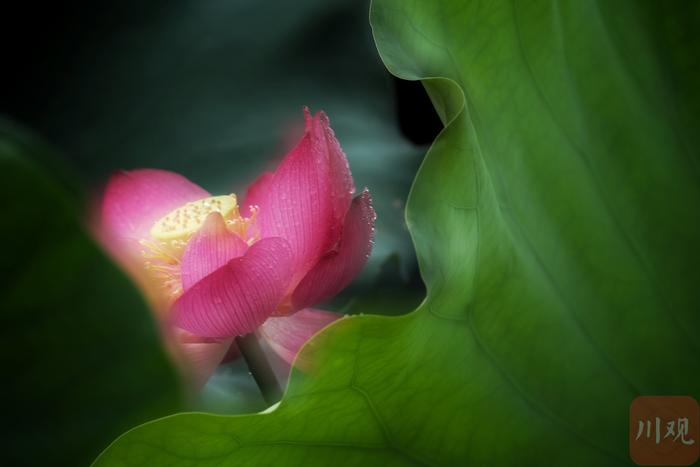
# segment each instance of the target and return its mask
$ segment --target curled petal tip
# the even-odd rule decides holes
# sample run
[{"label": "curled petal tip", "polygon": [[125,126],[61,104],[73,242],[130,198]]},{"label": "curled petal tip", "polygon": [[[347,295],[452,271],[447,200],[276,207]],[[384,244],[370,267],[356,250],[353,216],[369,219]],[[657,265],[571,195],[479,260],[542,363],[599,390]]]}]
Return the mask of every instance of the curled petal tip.
[{"label": "curled petal tip", "polygon": [[366,262],[372,250],[374,232],[375,214],[368,191],[364,191],[354,199],[345,219],[341,236],[337,247],[324,255],[318,262],[304,277],[294,291],[292,297],[293,309],[300,309],[319,303],[332,297],[346,287],[360,271]]},{"label": "curled petal tip", "polygon": [[308,106],[303,106],[303,110],[305,126],[305,133],[307,133],[311,130],[313,118],[311,114],[311,112]]},{"label": "curled petal tip", "polygon": [[327,115],[322,109],[321,111],[317,112],[316,116],[318,120],[322,125],[325,129],[332,131],[330,127],[330,120]]}]

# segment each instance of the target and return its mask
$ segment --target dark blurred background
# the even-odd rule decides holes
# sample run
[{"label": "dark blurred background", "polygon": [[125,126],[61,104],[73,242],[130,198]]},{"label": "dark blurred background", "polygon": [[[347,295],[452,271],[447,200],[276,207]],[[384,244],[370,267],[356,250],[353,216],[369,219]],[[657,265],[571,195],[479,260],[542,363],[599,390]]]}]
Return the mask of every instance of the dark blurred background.
[{"label": "dark blurred background", "polygon": [[178,171],[213,192],[243,191],[255,175],[281,157],[300,134],[302,105],[325,110],[348,156],[358,187],[369,186],[379,214],[376,250],[364,279],[374,274],[389,255],[397,254],[405,280],[416,271],[413,250],[403,223],[403,204],[423,154],[441,127],[421,84],[391,78],[376,54],[367,17],[369,2],[353,0],[318,0],[261,2],[252,0],[216,1],[93,2],[73,1],[40,5],[26,3],[5,5],[2,35],[4,80],[0,112],[38,133],[57,149],[88,190],[96,190],[113,170],[141,167],[155,167]]}]

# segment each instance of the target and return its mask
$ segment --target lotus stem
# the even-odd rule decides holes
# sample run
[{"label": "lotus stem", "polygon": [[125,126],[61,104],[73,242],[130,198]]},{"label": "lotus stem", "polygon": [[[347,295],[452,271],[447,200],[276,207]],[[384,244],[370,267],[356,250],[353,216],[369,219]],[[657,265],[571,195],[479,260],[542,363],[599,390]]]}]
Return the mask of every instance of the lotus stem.
[{"label": "lotus stem", "polygon": [[282,396],[282,392],[280,384],[265,353],[262,348],[255,333],[250,333],[246,335],[236,337],[235,341],[248,367],[250,372],[259,388],[263,398],[267,404],[271,405],[278,402]]}]

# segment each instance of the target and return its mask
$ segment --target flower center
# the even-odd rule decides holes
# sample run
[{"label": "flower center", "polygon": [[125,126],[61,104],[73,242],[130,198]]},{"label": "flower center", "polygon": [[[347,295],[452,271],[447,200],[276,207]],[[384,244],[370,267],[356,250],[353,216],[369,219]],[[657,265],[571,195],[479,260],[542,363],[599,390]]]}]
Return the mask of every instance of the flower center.
[{"label": "flower center", "polygon": [[236,195],[227,195],[210,197],[188,203],[172,211],[157,221],[153,226],[150,231],[151,236],[157,240],[165,241],[188,238],[200,229],[208,215],[214,212],[219,212],[225,220],[233,213],[233,217],[240,217],[238,213]]},{"label": "flower center", "polygon": [[255,223],[257,212],[257,207],[250,206],[250,217],[242,217],[238,208],[236,195],[232,194],[221,196],[213,196],[188,203],[172,211],[156,221],[150,230],[150,238],[141,239],[142,255],[145,261],[145,267],[156,281],[162,286],[170,300],[173,301],[183,292],[181,279],[180,262],[185,249],[192,236],[198,232],[210,213],[218,212],[224,220],[227,229],[238,236],[244,241],[251,245],[260,238],[260,233]]}]

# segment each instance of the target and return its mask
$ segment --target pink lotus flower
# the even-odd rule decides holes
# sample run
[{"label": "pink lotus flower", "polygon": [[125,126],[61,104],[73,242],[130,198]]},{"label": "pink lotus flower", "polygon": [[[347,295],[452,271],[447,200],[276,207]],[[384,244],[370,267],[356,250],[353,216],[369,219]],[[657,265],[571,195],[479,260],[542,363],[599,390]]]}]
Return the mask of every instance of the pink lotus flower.
[{"label": "pink lotus flower", "polygon": [[337,314],[308,308],[337,294],[359,273],[371,251],[375,216],[367,189],[353,199],[354,185],[347,161],[323,111],[312,117],[305,108],[305,132],[300,142],[281,162],[275,171],[263,173],[248,189],[241,205],[235,195],[214,196],[180,175],[163,170],[145,169],[117,173],[108,181],[102,201],[100,235],[109,249],[144,289],[166,330],[202,384],[228,351],[235,353],[234,337],[255,331],[268,342],[271,348],[290,363],[303,343],[318,330],[337,318]]}]

